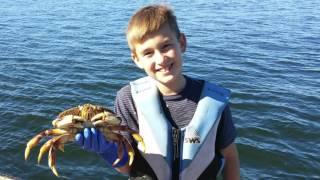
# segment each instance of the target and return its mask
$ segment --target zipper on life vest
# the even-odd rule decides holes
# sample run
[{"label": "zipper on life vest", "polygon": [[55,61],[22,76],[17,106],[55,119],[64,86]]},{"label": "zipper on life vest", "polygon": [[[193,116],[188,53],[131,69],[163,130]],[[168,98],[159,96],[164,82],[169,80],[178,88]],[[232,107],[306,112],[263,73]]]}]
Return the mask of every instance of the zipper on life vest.
[{"label": "zipper on life vest", "polygon": [[172,179],[179,179],[180,165],[180,130],[176,128],[172,128],[172,132],[173,146],[173,164],[172,175]]}]

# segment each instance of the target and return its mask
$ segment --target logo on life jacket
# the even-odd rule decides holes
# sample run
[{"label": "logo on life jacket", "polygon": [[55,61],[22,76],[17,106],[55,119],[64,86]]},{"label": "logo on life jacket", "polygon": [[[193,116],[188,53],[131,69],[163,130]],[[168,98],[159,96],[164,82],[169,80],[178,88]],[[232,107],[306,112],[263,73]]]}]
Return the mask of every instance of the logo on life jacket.
[{"label": "logo on life jacket", "polygon": [[184,139],[184,143],[196,144],[200,143],[200,136],[199,136],[197,131],[192,127],[188,127],[186,130],[185,138]]}]

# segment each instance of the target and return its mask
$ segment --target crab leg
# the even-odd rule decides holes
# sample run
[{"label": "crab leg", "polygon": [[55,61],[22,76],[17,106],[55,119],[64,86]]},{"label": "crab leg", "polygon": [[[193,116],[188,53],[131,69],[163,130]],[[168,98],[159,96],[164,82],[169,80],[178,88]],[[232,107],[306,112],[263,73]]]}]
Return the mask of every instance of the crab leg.
[{"label": "crab leg", "polygon": [[108,126],[104,128],[106,132],[107,131],[125,131],[131,133],[132,137],[136,140],[135,141],[141,144],[141,148],[143,149],[143,152],[145,152],[145,145],[143,139],[139,134],[138,132],[133,130],[126,126],[119,125],[117,126]]},{"label": "crab leg", "polygon": [[92,121],[94,126],[99,125],[106,123],[110,125],[118,125],[120,123],[120,119],[118,118],[113,114],[109,112],[105,112],[107,111],[100,113],[91,118],[91,122]]},{"label": "crab leg", "polygon": [[58,118],[52,121],[52,125],[55,127],[60,128],[67,128],[74,125],[75,124],[77,124],[77,122],[85,122],[86,120],[79,116],[73,115],[66,115],[66,116],[62,118],[63,119]]},{"label": "crab leg", "polygon": [[[59,176],[57,171],[56,168],[56,154],[57,148],[61,150],[63,150],[63,144],[73,139],[74,135],[72,134],[63,134],[50,140],[51,141],[50,143],[51,145],[49,151],[48,160],[48,164],[51,169],[56,176]],[[46,147],[45,151],[47,151],[48,148]]]},{"label": "crab leg", "polygon": [[25,160],[27,160],[29,156],[31,149],[35,147],[40,141],[43,137],[53,135],[57,135],[66,133],[67,131],[59,129],[49,129],[51,130],[46,130],[38,134],[30,140],[27,144],[27,146],[25,150]]},{"label": "crab leg", "polygon": [[55,164],[56,164],[56,151],[54,146],[51,146],[49,152],[48,161],[48,165],[56,176],[59,176],[58,172],[57,172]]},{"label": "crab leg", "polygon": [[45,133],[41,133],[37,135],[33,138],[27,143],[27,146],[25,150],[25,160],[27,160],[29,156],[31,149],[35,147],[40,141],[44,135],[43,134]]},{"label": "crab leg", "polygon": [[117,144],[118,144],[118,148],[117,155],[118,155],[117,159],[113,162],[112,166],[114,166],[118,164],[123,157],[124,149],[123,151],[124,146],[122,142],[121,144],[121,141],[118,141]]},{"label": "crab leg", "polygon": [[134,159],[134,155],[135,155],[133,147],[131,146],[128,140],[123,141],[123,139],[124,139],[126,138],[122,138],[122,143],[120,142],[118,142],[118,157],[112,165],[113,166],[114,166],[120,162],[120,161],[123,157],[124,150],[122,149],[125,147],[127,151],[129,158],[129,165],[130,167]]},{"label": "crab leg", "polygon": [[50,148],[51,150],[51,146],[52,148],[54,141],[53,143],[53,139],[52,139],[48,141],[40,148],[40,150],[38,156],[38,164],[40,164],[40,162],[44,153],[46,153]]},{"label": "crab leg", "polygon": [[124,141],[125,146],[128,152],[129,160],[129,166],[131,166],[133,162],[135,153],[133,148],[130,143],[126,138],[123,138],[127,141]]},{"label": "crab leg", "polygon": [[[47,152],[51,146],[55,146],[62,151],[64,151],[63,146],[64,148],[64,143],[68,141],[69,139],[69,137],[63,139],[64,136],[71,136],[65,132],[66,133],[64,133],[57,137],[55,137],[46,142],[40,149],[38,156],[38,164],[39,164],[42,158],[43,154]],[[58,133],[57,135],[59,135]]]},{"label": "crab leg", "polygon": [[133,147],[132,148],[131,144],[128,139],[121,135],[121,134],[114,133],[112,134],[117,135],[117,138],[120,139],[121,143],[122,142],[121,144],[124,144],[128,154],[129,158],[129,166],[131,166],[133,162],[135,154]]},{"label": "crab leg", "polygon": [[120,161],[123,157],[124,149],[123,151],[124,145],[124,139],[125,139],[121,134],[115,133],[111,131],[110,130],[105,128],[101,128],[100,130],[104,133],[104,135],[108,141],[112,141],[116,143],[117,143],[118,147],[117,155],[118,155],[117,159],[113,162],[112,166],[114,166],[118,163],[120,162]]},{"label": "crab leg", "polygon": [[146,146],[145,148],[145,144],[142,137],[137,133],[133,133],[131,134],[136,141],[136,142],[140,143],[141,147],[143,152],[145,152]]},{"label": "crab leg", "polygon": [[[129,158],[129,167],[132,163],[134,158],[135,152],[134,154],[134,150],[129,141],[129,140],[120,134],[112,132],[110,134],[110,131],[107,131],[104,133],[107,139],[116,139],[123,143],[118,143],[118,145],[119,147],[124,145],[127,151]],[[113,164],[116,164],[122,159],[123,153],[121,153],[121,157],[118,151],[118,158],[116,159],[117,163],[114,162]],[[121,147],[122,149],[124,148],[122,147]]]}]

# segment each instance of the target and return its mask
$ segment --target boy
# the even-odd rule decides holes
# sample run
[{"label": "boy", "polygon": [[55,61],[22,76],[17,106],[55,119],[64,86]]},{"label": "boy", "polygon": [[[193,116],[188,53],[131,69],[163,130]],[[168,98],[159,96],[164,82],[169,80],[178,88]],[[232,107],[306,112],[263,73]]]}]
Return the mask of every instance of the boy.
[{"label": "boy", "polygon": [[[180,32],[174,14],[167,6],[159,5],[153,5],[142,8],[132,16],[127,29],[127,39],[131,52],[131,56],[135,64],[146,72],[147,77],[139,79],[122,88],[117,95],[115,103],[115,113],[123,120],[123,124],[139,131],[144,140],[146,147],[146,152],[139,151],[140,146],[130,139],[135,149],[136,153],[132,166],[128,166],[128,158],[125,151],[123,159],[114,167],[121,173],[128,173],[131,179],[214,179],[222,169],[224,179],[239,179],[239,163],[237,150],[234,142],[236,135],[228,103],[230,92],[223,88],[202,80],[193,79],[182,74],[182,54],[186,49],[186,36]],[[100,132],[93,128],[85,129],[83,134],[78,134],[75,139],[85,149],[97,152],[110,164],[117,158],[117,145],[104,139]]]}]

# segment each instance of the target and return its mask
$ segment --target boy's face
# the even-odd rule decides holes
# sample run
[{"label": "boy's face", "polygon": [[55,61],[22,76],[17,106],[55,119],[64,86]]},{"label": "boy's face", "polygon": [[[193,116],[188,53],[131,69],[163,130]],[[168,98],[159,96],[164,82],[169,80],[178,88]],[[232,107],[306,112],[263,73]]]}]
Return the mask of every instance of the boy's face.
[{"label": "boy's face", "polygon": [[168,24],[161,27],[158,31],[150,34],[146,36],[145,40],[141,43],[135,44],[136,53],[132,53],[132,58],[137,65],[145,71],[147,75],[153,78],[162,84],[168,86],[176,83],[183,79],[182,70],[182,54],[185,50],[186,46],[186,40],[184,34],[181,34],[178,40],[176,35],[170,28]]}]

